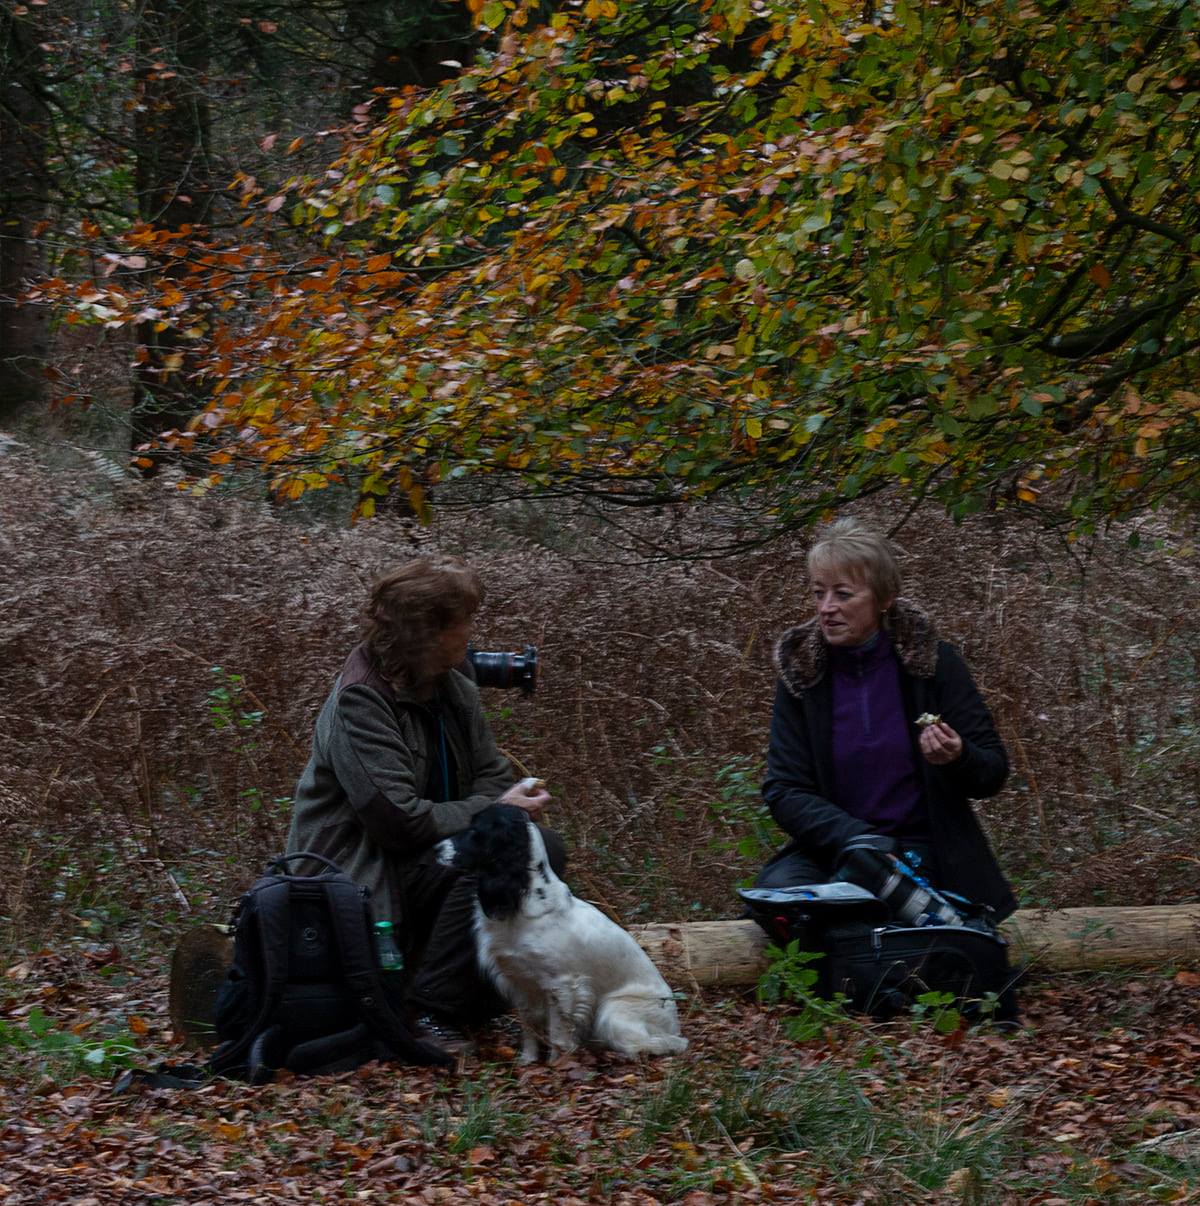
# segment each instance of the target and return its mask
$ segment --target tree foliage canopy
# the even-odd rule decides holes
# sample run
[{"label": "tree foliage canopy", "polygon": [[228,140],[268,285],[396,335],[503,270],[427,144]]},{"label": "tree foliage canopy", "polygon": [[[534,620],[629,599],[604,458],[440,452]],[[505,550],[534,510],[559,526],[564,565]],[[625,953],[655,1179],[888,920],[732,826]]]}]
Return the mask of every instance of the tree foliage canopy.
[{"label": "tree foliage canopy", "polygon": [[176,246],[189,271],[155,296],[109,281],[85,294],[108,322],[150,312],[202,344],[215,398],[186,435],[220,467],[247,459],[266,462],[285,497],[354,476],[367,514],[375,497],[398,485],[420,510],[430,484],[460,475],[503,474],[515,487],[596,493],[633,503],[727,495],[760,500],[774,528],[791,526],[838,502],[899,482],[959,514],[1014,501],[1081,527],[1165,501],[1200,502],[1199,263],[1200,12],[1191,0],[895,1],[864,13],[862,0],[705,0],[701,4],[575,0],[550,13],[508,0],[468,0],[486,41],[475,62],[435,89],[399,91],[364,109],[344,153],[320,176],[294,179],[268,198],[246,177],[234,183],[248,216],[243,240],[203,248],[192,233],[136,227],[128,251]]}]

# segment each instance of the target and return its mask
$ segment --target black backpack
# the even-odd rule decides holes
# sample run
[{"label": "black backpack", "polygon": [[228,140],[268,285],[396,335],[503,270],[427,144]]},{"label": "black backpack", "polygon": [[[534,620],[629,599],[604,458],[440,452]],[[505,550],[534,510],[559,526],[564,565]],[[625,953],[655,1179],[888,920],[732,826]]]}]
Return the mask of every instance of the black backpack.
[{"label": "black backpack", "polygon": [[986,907],[955,901],[966,916],[965,924],[911,926],[892,923],[885,903],[860,886],[842,882],[771,889],[738,890],[753,918],[781,947],[795,940],[800,949],[822,955],[813,966],[818,975],[814,993],[827,1000],[841,993],[850,1009],[884,1020],[907,1010],[926,992],[950,992],[964,1016],[973,1021],[988,1012],[992,1021],[1011,1022],[1019,1015],[1015,987],[1020,974],[1009,966],[1007,942],[997,930]]},{"label": "black backpack", "polygon": [[[215,1021],[219,1043],[207,1066],[208,1073],[265,1083],[282,1067],[299,1074],[347,1070],[376,1057],[419,1064],[450,1063],[452,1058],[437,1045],[414,1036],[401,1011],[403,972],[381,973],[376,961],[368,890],[354,882],[329,860],[312,852],[281,856],[269,864],[264,875],[243,895],[234,913],[234,959],[217,997]],[[314,860],[325,868],[317,875],[287,874],[286,864],[293,859]]]}]

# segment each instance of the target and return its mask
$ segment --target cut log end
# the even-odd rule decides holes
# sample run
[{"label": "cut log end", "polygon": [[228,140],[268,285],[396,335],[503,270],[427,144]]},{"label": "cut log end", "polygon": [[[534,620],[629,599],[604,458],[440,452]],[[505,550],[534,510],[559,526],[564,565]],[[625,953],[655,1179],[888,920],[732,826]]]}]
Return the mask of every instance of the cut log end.
[{"label": "cut log end", "polygon": [[211,924],[199,926],[185,934],[176,948],[171,961],[168,1009],[176,1039],[193,1048],[207,1048],[216,1044],[214,1023],[216,998],[233,958],[233,944],[229,927]]}]

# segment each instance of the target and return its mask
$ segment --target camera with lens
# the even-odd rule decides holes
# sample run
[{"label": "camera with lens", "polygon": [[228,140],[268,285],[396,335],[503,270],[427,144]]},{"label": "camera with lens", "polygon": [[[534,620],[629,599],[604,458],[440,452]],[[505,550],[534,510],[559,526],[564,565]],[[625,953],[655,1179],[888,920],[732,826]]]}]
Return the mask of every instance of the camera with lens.
[{"label": "camera with lens", "polygon": [[885,904],[890,914],[898,923],[909,926],[941,925],[946,926],[960,926],[965,923],[962,914],[946,896],[934,888],[902,859],[891,852],[892,840],[872,833],[852,839],[844,846],[836,875],[840,879],[864,888]]},{"label": "camera with lens", "polygon": [[504,652],[480,651],[469,644],[467,655],[473,677],[479,686],[505,689],[520,688],[524,695],[531,695],[536,687],[537,665],[537,649],[531,645],[525,645],[523,652]]}]

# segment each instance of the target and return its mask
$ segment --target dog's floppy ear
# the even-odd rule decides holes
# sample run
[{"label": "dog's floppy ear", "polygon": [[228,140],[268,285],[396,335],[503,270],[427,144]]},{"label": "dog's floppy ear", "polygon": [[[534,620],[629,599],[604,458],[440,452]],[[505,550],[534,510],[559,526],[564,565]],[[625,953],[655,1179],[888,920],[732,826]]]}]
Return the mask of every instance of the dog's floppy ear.
[{"label": "dog's floppy ear", "polygon": [[530,883],[530,848],[529,822],[525,813],[516,807],[498,804],[490,806],[477,815],[459,846],[456,863],[475,877],[480,905],[485,915],[495,919],[503,919],[517,914]]}]

